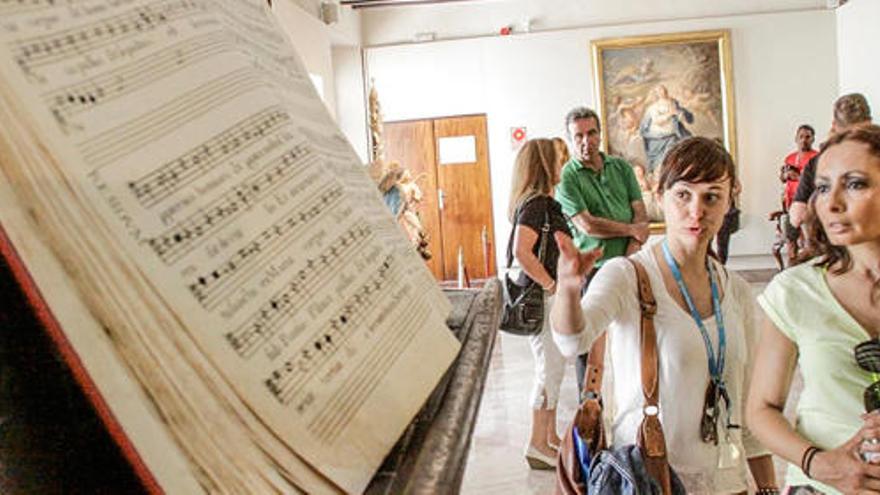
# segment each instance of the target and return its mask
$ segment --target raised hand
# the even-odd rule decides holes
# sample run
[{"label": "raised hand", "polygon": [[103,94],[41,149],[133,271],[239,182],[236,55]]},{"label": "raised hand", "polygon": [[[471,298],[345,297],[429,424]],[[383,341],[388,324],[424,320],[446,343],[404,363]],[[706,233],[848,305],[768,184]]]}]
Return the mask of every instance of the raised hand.
[{"label": "raised hand", "polygon": [[571,237],[556,231],[555,237],[560,253],[557,266],[557,281],[556,290],[558,294],[566,293],[579,295],[586,276],[593,268],[596,261],[602,256],[602,249],[598,248],[585,252],[581,252],[575,247]]}]

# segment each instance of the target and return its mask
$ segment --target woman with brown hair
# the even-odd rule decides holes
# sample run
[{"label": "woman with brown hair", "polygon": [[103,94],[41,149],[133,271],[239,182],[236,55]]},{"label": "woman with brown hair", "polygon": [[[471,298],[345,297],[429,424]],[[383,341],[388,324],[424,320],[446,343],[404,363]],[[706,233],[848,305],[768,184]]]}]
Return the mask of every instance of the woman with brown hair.
[{"label": "woman with brown hair", "polygon": [[[689,494],[747,493],[747,463],[762,493],[776,493],[771,458],[743,426],[744,399],[749,385],[748,368],[754,348],[753,301],[748,284],[737,275],[728,273],[709,253],[709,245],[721,226],[736,180],[735,165],[725,149],[710,139],[692,136],[673,146],[662,162],[656,192],[666,220],[666,236],[629,257],[646,269],[657,305],[654,317],[659,359],[659,414],[665,436],[669,462]],[[560,247],[556,299],[551,316],[554,338],[564,355],[574,355],[588,350],[599,333],[606,328],[606,374],[611,373],[610,393],[603,395],[606,410],[612,414],[612,447],[634,444],[644,413],[644,400],[641,380],[640,311],[636,274],[629,260],[617,258],[605,263],[596,275],[583,298],[579,298],[581,283],[600,253],[594,251],[579,253],[568,239],[557,236]]]},{"label": "woman with brown hair", "polygon": [[[540,138],[527,141],[520,150],[516,158],[509,205],[509,217],[514,225],[512,244],[508,248],[522,269],[518,282],[522,287],[536,282],[545,292],[546,307],[544,328],[539,334],[529,337],[530,346],[535,359],[535,380],[531,396],[532,420],[530,440],[526,448],[525,457],[530,466],[537,469],[551,469],[555,467],[556,450],[560,442],[556,429],[556,408],[565,364],[565,360],[553,342],[547,321],[556,285],[556,272],[558,249],[552,235],[557,234],[570,239],[570,232],[560,205],[551,197],[560,177],[561,163],[556,154],[553,140]],[[546,226],[543,263],[539,258],[541,236]]]},{"label": "woman with brown hair", "polygon": [[[854,128],[830,138],[822,148],[816,171],[815,190],[809,202],[814,213],[810,239],[820,255],[816,261],[793,267],[776,276],[758,300],[768,318],[757,354],[754,373],[763,377],[751,390],[747,420],[757,436],[776,454],[791,462],[786,479],[793,493],[841,493],[880,494],[880,465],[873,459],[880,448],[880,381],[880,260],[880,127],[872,125]],[[796,364],[800,366],[804,386],[797,408],[797,422],[794,428],[782,415]]]}]

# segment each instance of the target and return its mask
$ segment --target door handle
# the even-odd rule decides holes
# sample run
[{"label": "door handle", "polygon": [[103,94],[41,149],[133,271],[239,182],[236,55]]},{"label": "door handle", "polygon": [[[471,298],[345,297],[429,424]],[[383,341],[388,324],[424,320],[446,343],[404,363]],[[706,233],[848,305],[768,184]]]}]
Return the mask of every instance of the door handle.
[{"label": "door handle", "polygon": [[443,190],[438,188],[437,192],[438,194],[438,207],[441,211],[445,209],[445,194]]}]

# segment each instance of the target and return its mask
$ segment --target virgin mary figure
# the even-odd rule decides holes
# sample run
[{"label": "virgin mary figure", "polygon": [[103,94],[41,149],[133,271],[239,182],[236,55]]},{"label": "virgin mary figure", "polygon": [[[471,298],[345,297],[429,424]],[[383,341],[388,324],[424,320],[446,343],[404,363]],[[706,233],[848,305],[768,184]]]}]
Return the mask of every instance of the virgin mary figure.
[{"label": "virgin mary figure", "polygon": [[692,113],[681,105],[678,101],[670,96],[667,88],[662,84],[655,87],[653,91],[654,100],[644,111],[639,130],[644,143],[644,147],[647,158],[647,172],[652,175],[669,149],[677,142],[692,135],[685,125],[692,123],[694,118]]}]

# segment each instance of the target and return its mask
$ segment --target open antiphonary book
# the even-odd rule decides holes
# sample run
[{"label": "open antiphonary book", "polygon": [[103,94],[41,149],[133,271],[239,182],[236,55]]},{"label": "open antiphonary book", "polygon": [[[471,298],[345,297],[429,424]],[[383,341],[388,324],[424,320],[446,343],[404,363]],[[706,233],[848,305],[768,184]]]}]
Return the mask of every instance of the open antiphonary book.
[{"label": "open antiphonary book", "polygon": [[147,488],[168,493],[221,492],[235,493],[362,492],[385,456],[457,354],[458,342],[443,324],[450,305],[385,208],[365,170],[327,112],[294,51],[263,0],[0,0],[0,246],[44,324]]}]

